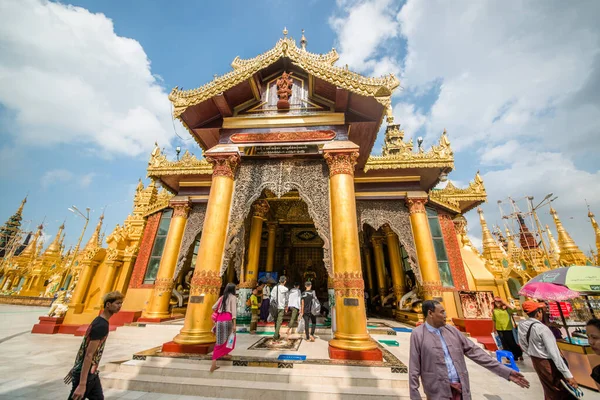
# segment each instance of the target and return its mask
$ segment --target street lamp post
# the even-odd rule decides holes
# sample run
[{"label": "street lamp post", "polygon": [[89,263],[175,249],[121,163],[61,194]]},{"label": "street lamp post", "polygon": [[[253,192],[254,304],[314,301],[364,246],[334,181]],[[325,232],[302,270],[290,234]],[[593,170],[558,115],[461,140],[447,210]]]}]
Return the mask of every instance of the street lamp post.
[{"label": "street lamp post", "polygon": [[90,207],[86,208],[86,213],[85,215],[74,205],[67,209],[72,212],[76,215],[78,215],[85,219],[85,223],[83,229],[79,238],[72,257],[69,267],[69,274],[71,274],[71,282],[69,282],[69,286],[70,284],[75,281],[73,274],[73,265],[77,256],[80,246],[82,240],[86,230],[89,220]]}]

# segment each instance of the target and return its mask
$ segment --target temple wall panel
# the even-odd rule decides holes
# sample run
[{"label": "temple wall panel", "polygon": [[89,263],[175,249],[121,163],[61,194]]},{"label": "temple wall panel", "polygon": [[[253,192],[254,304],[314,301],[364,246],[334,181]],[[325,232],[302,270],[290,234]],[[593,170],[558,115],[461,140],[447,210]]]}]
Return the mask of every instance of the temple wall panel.
[{"label": "temple wall panel", "polygon": [[84,302],[86,311],[93,309],[100,304],[101,289],[104,279],[108,269],[104,259],[95,269],[94,273],[90,281],[89,288],[85,297]]},{"label": "temple wall panel", "polygon": [[162,213],[158,212],[148,217],[141,242],[140,248],[138,254],[129,284],[129,288],[141,288],[143,284],[144,276],[145,275],[154,242],[158,229]]},{"label": "temple wall panel", "polygon": [[442,291],[442,297],[447,316],[447,320],[451,320],[453,318],[458,318],[459,316],[458,310],[459,304],[457,303],[457,299],[455,295],[455,291]]},{"label": "temple wall panel", "polygon": [[439,213],[439,221],[441,226],[443,238],[445,244],[455,289],[458,290],[468,290],[469,286],[462,259],[455,229],[454,224],[450,216],[443,213]]},{"label": "temple wall panel", "polygon": [[152,294],[153,288],[132,288],[130,287],[127,291],[122,308],[122,310],[127,311],[141,311],[145,309],[148,302]]}]

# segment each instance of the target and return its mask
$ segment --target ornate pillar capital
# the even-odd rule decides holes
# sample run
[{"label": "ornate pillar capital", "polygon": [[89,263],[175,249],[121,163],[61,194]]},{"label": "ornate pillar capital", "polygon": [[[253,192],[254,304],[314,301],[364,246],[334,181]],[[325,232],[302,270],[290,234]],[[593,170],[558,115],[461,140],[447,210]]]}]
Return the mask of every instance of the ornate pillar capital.
[{"label": "ornate pillar capital", "polygon": [[179,217],[188,218],[189,213],[191,209],[191,201],[187,198],[182,199],[175,199],[171,200],[169,204],[173,209],[173,218]]},{"label": "ornate pillar capital", "polygon": [[383,225],[382,228],[383,231],[386,236],[397,236],[396,234],[389,224],[387,224],[387,223]]},{"label": "ornate pillar capital", "polygon": [[425,206],[427,202],[427,197],[410,197],[406,198],[405,202],[409,210],[409,214],[424,213],[426,213]]},{"label": "ornate pillar capital", "polygon": [[208,156],[206,156],[206,160],[213,165],[213,178],[219,176],[229,177],[229,178],[233,179],[241,161],[240,157],[238,153],[229,152],[225,153],[214,153]]},{"label": "ornate pillar capital", "polygon": [[458,214],[452,221],[454,224],[455,229],[457,233],[462,234],[466,234],[467,221],[465,217],[461,214]]},{"label": "ornate pillar capital", "polygon": [[371,241],[374,247],[378,247],[382,246],[385,239],[383,236],[375,235],[371,237]]},{"label": "ornate pillar capital", "polygon": [[274,221],[271,221],[267,222],[267,228],[269,232],[273,232],[276,231],[277,227],[278,227],[278,223]]},{"label": "ornate pillar capital", "polygon": [[325,152],[324,157],[325,161],[326,161],[330,171],[330,177],[340,174],[354,175],[354,169],[359,155],[358,151],[352,150],[348,151],[333,151]]},{"label": "ornate pillar capital", "polygon": [[253,216],[265,219],[266,216],[270,208],[268,202],[265,200],[257,200],[253,205]]}]

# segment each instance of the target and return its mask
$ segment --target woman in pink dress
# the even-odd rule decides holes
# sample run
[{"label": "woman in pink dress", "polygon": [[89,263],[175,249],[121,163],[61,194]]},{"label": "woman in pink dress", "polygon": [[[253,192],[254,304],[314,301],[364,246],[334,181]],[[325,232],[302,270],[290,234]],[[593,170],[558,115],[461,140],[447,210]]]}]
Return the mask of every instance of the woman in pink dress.
[{"label": "woman in pink dress", "polygon": [[[216,360],[228,354],[234,349],[235,345],[236,317],[237,306],[236,287],[234,283],[228,283],[223,294],[213,306],[212,309],[218,313],[215,325],[216,331],[216,341],[212,357],[212,364],[210,370],[212,372],[217,369]],[[228,345],[228,339],[232,333],[234,334],[233,343]]]}]

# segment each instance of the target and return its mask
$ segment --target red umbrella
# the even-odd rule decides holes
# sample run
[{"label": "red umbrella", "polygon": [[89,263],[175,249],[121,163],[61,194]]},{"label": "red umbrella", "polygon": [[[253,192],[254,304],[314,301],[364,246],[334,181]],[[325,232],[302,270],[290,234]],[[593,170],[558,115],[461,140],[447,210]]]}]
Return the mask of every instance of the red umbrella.
[{"label": "red umbrella", "polygon": [[524,296],[537,299],[544,300],[562,301],[572,299],[580,296],[581,294],[564,286],[545,282],[534,282],[530,281],[522,287],[519,293]]}]

